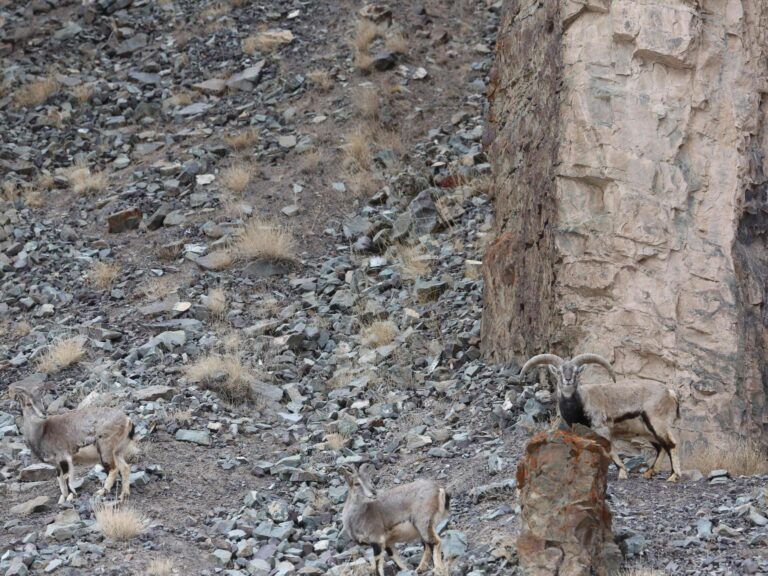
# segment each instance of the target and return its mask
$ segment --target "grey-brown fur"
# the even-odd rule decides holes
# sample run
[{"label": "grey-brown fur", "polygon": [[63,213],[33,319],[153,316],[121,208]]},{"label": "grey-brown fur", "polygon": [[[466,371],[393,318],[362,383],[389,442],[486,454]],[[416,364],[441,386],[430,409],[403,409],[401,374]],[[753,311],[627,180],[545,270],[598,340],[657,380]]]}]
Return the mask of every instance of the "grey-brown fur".
[{"label": "grey-brown fur", "polygon": [[370,479],[371,465],[365,465],[358,471],[345,467],[340,470],[350,488],[342,514],[344,529],[352,539],[361,544],[369,544],[374,548],[373,571],[380,576],[384,576],[385,558],[384,553],[389,553],[402,571],[410,569],[397,552],[396,543],[420,540],[426,548],[416,572],[428,569],[431,558],[438,573],[448,574],[442,555],[441,542],[436,528],[449,514],[449,496],[444,489],[431,480],[422,479],[377,494]]},{"label": "grey-brown fur", "polygon": [[[613,386],[601,384],[580,384],[579,376],[587,364],[596,363],[606,368],[615,383],[616,377],[608,361],[596,354],[583,354],[567,361],[551,353],[532,357],[523,367],[521,374],[536,366],[547,365],[557,381],[558,407],[563,418],[569,425],[576,423],[586,424],[609,440],[644,438],[654,446],[657,452],[654,462],[645,474],[647,478],[660,471],[662,449],[668,454],[673,469],[668,481],[676,482],[681,472],[678,449],[678,442],[673,426],[679,417],[679,400],[676,393],[662,384],[651,381],[626,381]],[[619,479],[627,478],[626,468],[611,444],[611,457],[619,468]]]},{"label": "grey-brown fur", "polygon": [[74,465],[100,463],[109,472],[104,486],[97,494],[102,495],[110,491],[119,471],[122,481],[121,500],[129,495],[130,487],[129,482],[130,468],[125,458],[132,440],[134,427],[130,419],[119,409],[98,407],[78,409],[60,415],[46,416],[34,395],[24,388],[16,387],[10,390],[21,405],[23,418],[22,433],[33,454],[41,460],[56,467],[59,485],[61,492],[60,503],[76,498]]}]

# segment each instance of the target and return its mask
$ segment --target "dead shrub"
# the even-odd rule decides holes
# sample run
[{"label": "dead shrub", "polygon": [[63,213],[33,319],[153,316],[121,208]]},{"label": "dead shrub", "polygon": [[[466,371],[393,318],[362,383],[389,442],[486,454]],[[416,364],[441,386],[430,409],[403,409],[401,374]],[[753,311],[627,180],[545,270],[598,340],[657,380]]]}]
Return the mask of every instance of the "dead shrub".
[{"label": "dead shrub", "polygon": [[99,530],[107,537],[116,541],[126,541],[136,537],[145,529],[146,523],[146,519],[141,513],[129,506],[121,506],[106,504],[99,505],[94,508],[94,512]]},{"label": "dead shrub", "polygon": [[249,55],[253,55],[257,52],[264,54],[269,53],[284,45],[291,43],[293,39],[293,35],[289,32],[277,30],[265,30],[257,34],[250,36],[243,40],[242,47],[243,52]]},{"label": "dead shrub", "polygon": [[407,54],[409,47],[408,41],[403,32],[398,30],[393,32],[386,37],[385,42],[385,47],[390,51],[397,54]]},{"label": "dead shrub", "polygon": [[279,223],[260,219],[253,219],[248,222],[243,232],[236,239],[233,248],[234,255],[238,260],[247,261],[258,259],[264,259],[276,261],[292,261],[296,260],[295,249],[295,241],[291,232]]},{"label": "dead shrub", "polygon": [[223,355],[213,354],[200,358],[186,369],[187,378],[192,382],[199,383],[215,392],[226,402],[232,404],[242,404],[251,402],[254,398],[252,389],[250,385],[252,376],[248,368],[242,364],[238,357],[232,354]]},{"label": "dead shrub", "polygon": [[113,263],[109,263],[98,261],[92,267],[88,275],[88,281],[100,290],[106,290],[110,288],[114,282],[120,275],[121,271],[120,267]]},{"label": "dead shrub", "polygon": [[375,88],[367,87],[357,90],[354,97],[354,103],[360,117],[370,122],[378,122],[380,111],[380,103],[379,94]]},{"label": "dead shrub", "polygon": [[93,172],[86,166],[78,165],[64,171],[73,192],[79,195],[83,195],[93,193],[99,193],[103,191],[107,188],[109,181],[107,175],[103,172]]},{"label": "dead shrub", "polygon": [[764,475],[768,474],[768,459],[765,448],[758,442],[753,440],[731,438],[719,444],[711,442],[705,447],[685,457],[685,468],[696,468],[706,475],[716,469],[725,469],[733,476],[742,476]]},{"label": "dead shrub", "polygon": [[39,371],[47,373],[54,373],[78,362],[85,356],[85,339],[79,335],[67,338],[61,339],[53,343],[38,359],[36,363]]},{"label": "dead shrub", "polygon": [[85,104],[89,102],[93,93],[93,85],[88,83],[82,83],[73,88],[71,93],[78,101],[81,105]]},{"label": "dead shrub", "polygon": [[388,320],[380,321],[375,321],[362,329],[362,340],[365,345],[373,347],[380,347],[392,343],[395,339],[399,332],[397,326],[394,322]]},{"label": "dead shrub", "polygon": [[20,108],[31,108],[42,104],[46,101],[59,90],[59,84],[57,80],[51,76],[31,82],[19,88],[14,97],[14,104]]},{"label": "dead shrub", "polygon": [[242,194],[247,188],[251,180],[253,173],[253,165],[242,163],[238,163],[225,168],[222,172],[220,180],[224,187],[238,194]]},{"label": "dead shrub", "polygon": [[151,562],[147,568],[147,576],[170,576],[173,574],[174,564],[172,560],[165,558],[161,559],[156,559]]},{"label": "dead shrub", "polygon": [[231,250],[223,249],[212,252],[208,254],[208,260],[212,269],[215,270],[223,270],[228,268],[237,260]]},{"label": "dead shrub", "polygon": [[224,140],[234,151],[241,151],[248,148],[252,148],[259,140],[260,136],[257,128],[249,128],[235,134],[225,136]]},{"label": "dead shrub", "polygon": [[28,322],[25,321],[21,321],[14,324],[13,328],[12,333],[15,338],[21,338],[30,334],[32,329]]},{"label": "dead shrub", "polygon": [[397,266],[400,270],[404,278],[413,279],[424,277],[431,269],[431,259],[423,250],[419,245],[414,246],[410,246],[403,244],[396,244],[390,250],[397,261]]},{"label": "dead shrub", "polygon": [[347,135],[346,143],[343,147],[344,155],[344,166],[354,172],[362,172],[369,169],[373,159],[372,144],[372,139],[369,132],[365,130],[357,130]]},{"label": "dead shrub", "polygon": [[329,92],[333,86],[333,80],[331,76],[327,71],[321,70],[315,70],[308,73],[307,77],[314,88],[321,92]]},{"label": "dead shrub", "polygon": [[332,450],[337,451],[341,451],[349,442],[349,437],[346,436],[339,433],[330,433],[325,435],[325,441],[328,447]]},{"label": "dead shrub", "polygon": [[383,36],[381,27],[369,20],[364,19],[357,22],[356,28],[353,40],[353,46],[357,53],[368,53],[369,50],[374,41]]},{"label": "dead shrub", "polygon": [[2,195],[3,200],[10,202],[15,201],[19,197],[20,191],[20,187],[16,181],[12,180],[5,180],[0,188]]},{"label": "dead shrub", "polygon": [[225,291],[219,288],[215,288],[210,290],[205,298],[204,303],[212,317],[217,318],[223,318],[227,307],[227,300]]},{"label": "dead shrub", "polygon": [[369,53],[356,53],[354,63],[355,61],[355,67],[362,72],[369,73],[373,69],[374,59]]}]

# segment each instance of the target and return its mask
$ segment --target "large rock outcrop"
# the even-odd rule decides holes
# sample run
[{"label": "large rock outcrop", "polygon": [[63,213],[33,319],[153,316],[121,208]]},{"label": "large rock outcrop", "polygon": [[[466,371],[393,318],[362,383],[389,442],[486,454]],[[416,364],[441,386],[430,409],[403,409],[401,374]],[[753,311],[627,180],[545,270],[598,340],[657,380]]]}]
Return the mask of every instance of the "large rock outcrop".
[{"label": "large rock outcrop", "polygon": [[518,559],[526,576],[603,576],[616,573],[622,560],[620,551],[614,540],[612,530],[612,514],[606,502],[607,472],[610,461],[608,441],[583,427],[574,431],[557,430],[539,433],[531,440],[517,471],[517,479],[520,490],[521,518],[521,532],[517,542]]},{"label": "large rock outcrop", "polygon": [[768,2],[761,0],[686,1],[678,0],[509,0],[505,5],[491,90],[491,120],[486,140],[495,167],[496,238],[485,257],[486,304],[482,335],[486,352],[496,360],[520,359],[548,349],[564,356],[591,350],[611,359],[620,377],[667,382],[682,397],[682,435],[687,451],[697,443],[732,434],[768,437],[766,347],[768,258],[768,129]]}]

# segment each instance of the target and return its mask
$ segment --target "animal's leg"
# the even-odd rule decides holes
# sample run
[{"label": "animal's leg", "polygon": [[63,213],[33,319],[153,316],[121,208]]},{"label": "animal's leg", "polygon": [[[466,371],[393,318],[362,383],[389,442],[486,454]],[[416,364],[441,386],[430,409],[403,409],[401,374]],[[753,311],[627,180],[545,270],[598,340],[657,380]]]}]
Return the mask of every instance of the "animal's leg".
[{"label": "animal's leg", "polygon": [[77,498],[77,494],[74,487],[76,482],[75,475],[75,470],[72,456],[69,456],[67,460],[69,466],[68,487],[70,492],[69,496],[73,498]]},{"label": "animal's leg", "polygon": [[374,571],[380,576],[385,576],[385,570],[384,572],[386,562],[384,556],[384,546],[378,543],[371,544],[373,549],[374,561]]},{"label": "animal's leg", "polygon": [[672,470],[672,473],[667,480],[669,482],[675,482],[679,477],[681,470],[678,451],[677,447],[678,443],[676,436],[663,420],[654,419],[649,417],[644,413],[643,415],[646,425],[651,432],[662,444],[669,457]]},{"label": "animal's leg", "polygon": [[421,560],[417,568],[416,567],[416,572],[420,572],[428,569],[431,560],[432,552],[433,545],[423,540],[424,552],[422,556]]},{"label": "animal's leg", "polygon": [[657,469],[660,465],[660,456],[662,449],[661,444],[652,441],[652,445],[656,451],[656,454],[653,463],[649,467],[647,471],[643,473],[643,477],[647,479],[653,478],[651,477],[660,470]]},{"label": "animal's leg", "polygon": [[398,550],[393,546],[387,546],[386,549],[387,554],[392,557],[395,562],[400,569],[401,570],[409,571],[410,567],[402,558],[399,554]]},{"label": "animal's leg", "polygon": [[58,466],[57,469],[57,479],[61,493],[58,503],[63,504],[66,500],[68,496],[69,492],[67,484],[62,467]]},{"label": "animal's leg", "polygon": [[672,469],[672,473],[667,480],[669,482],[674,482],[678,480],[682,470],[679,455],[678,443],[676,437],[670,430],[667,435],[669,440],[669,445],[668,452]]},{"label": "animal's leg", "polygon": [[440,575],[444,576],[448,576],[449,572],[448,568],[445,563],[443,559],[442,551],[442,547],[440,538],[435,534],[436,542],[433,546],[433,560],[436,572]]},{"label": "animal's leg", "polygon": [[110,492],[115,482],[117,476],[118,470],[116,466],[110,466],[103,464],[107,470],[108,474],[104,486],[99,490],[95,493],[99,496],[103,496]]},{"label": "animal's leg", "polygon": [[612,439],[610,430],[607,426],[595,427],[595,432],[608,440],[610,444],[610,452],[609,454],[613,462],[615,463],[619,470],[618,479],[623,480],[628,478],[628,474],[625,466],[615,449]]},{"label": "animal's leg", "polygon": [[122,486],[119,498],[121,501],[128,497],[130,493],[130,466],[121,455],[115,458],[117,466],[118,466],[121,474],[121,478]]}]

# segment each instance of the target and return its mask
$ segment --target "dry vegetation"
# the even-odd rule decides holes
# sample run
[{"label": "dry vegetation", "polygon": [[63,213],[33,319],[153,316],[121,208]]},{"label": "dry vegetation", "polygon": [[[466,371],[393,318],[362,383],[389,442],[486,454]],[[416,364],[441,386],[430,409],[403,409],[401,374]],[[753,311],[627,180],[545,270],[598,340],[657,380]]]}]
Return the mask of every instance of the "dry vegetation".
[{"label": "dry vegetation", "polygon": [[249,55],[253,55],[257,52],[265,54],[271,52],[284,45],[289,43],[293,40],[293,36],[289,32],[277,30],[265,30],[255,35],[250,36],[245,39],[242,44],[242,48],[243,52]]},{"label": "dry vegetation", "polygon": [[374,321],[369,325],[364,327],[361,333],[363,343],[368,346],[375,347],[383,346],[389,344],[394,341],[398,333],[398,328],[394,322],[388,320],[384,321]]},{"label": "dry vegetation", "polygon": [[53,373],[78,362],[85,356],[85,339],[79,335],[67,338],[61,339],[53,343],[37,360],[37,369],[46,373]]},{"label": "dry vegetation", "polygon": [[258,219],[253,219],[248,222],[243,232],[236,239],[232,250],[235,258],[242,261],[249,261],[257,259],[265,259],[275,261],[292,261],[296,260],[295,251],[295,240],[291,232],[279,223]]},{"label": "dry vegetation", "polygon": [[12,333],[15,338],[21,338],[30,334],[32,329],[30,325],[25,321],[21,321],[14,324],[13,328]]},{"label": "dry vegetation", "polygon": [[716,469],[726,469],[731,475],[738,476],[763,475],[768,474],[768,457],[765,451],[759,443],[752,440],[738,439],[730,439],[716,445],[712,444],[690,455],[685,458],[685,468],[694,468],[699,470],[705,475]]},{"label": "dry vegetation", "polygon": [[365,172],[369,170],[373,157],[373,152],[371,148],[372,140],[370,134],[365,130],[359,129],[352,132],[347,136],[346,143],[343,148],[344,154],[344,166],[353,173],[358,172]]},{"label": "dry vegetation", "polygon": [[226,402],[233,404],[240,404],[247,403],[253,400],[253,393],[250,384],[253,377],[249,369],[243,365],[237,356],[233,354],[222,355],[212,354],[200,358],[186,369],[187,378],[192,382],[199,383],[214,391]]},{"label": "dry vegetation", "polygon": [[666,576],[666,573],[662,571],[643,567],[634,567],[621,572],[621,576]]},{"label": "dry vegetation", "polygon": [[354,104],[360,117],[370,122],[378,122],[380,113],[380,101],[378,91],[373,87],[365,87],[356,91],[354,95]]},{"label": "dry vegetation", "polygon": [[386,36],[385,43],[386,48],[392,52],[399,54],[406,54],[409,49],[409,43],[402,31],[398,30]]},{"label": "dry vegetation", "polygon": [[321,70],[315,70],[308,73],[307,77],[314,88],[321,92],[325,92],[330,91],[333,86],[333,79],[327,71]]},{"label": "dry vegetation", "polygon": [[77,165],[64,171],[72,189],[78,195],[103,192],[107,187],[109,182],[107,175],[103,172],[92,172],[88,166]]},{"label": "dry vegetation", "polygon": [[139,535],[144,529],[146,524],[146,520],[141,513],[132,508],[125,506],[118,506],[102,504],[95,507],[94,512],[99,530],[107,537],[116,541],[127,541]]},{"label": "dry vegetation", "polygon": [[89,102],[93,93],[93,85],[88,83],[84,83],[78,85],[72,89],[72,94],[78,101],[81,105]]},{"label": "dry vegetation", "polygon": [[16,106],[20,108],[27,107],[34,107],[44,103],[59,90],[59,84],[57,80],[51,76],[31,82],[19,88],[14,97],[14,102]]},{"label": "dry vegetation", "polygon": [[226,293],[221,288],[216,288],[209,290],[209,291],[204,300],[206,307],[213,318],[223,318],[227,307],[227,302]]},{"label": "dry vegetation", "polygon": [[235,151],[241,151],[253,147],[259,140],[259,131],[255,128],[251,128],[239,132],[235,134],[225,136],[223,141]]},{"label": "dry vegetation", "polygon": [[244,163],[238,163],[225,168],[222,172],[220,180],[224,187],[238,194],[243,194],[247,188],[251,180],[254,171],[252,165]]},{"label": "dry vegetation", "polygon": [[364,72],[370,72],[373,63],[373,59],[370,53],[371,46],[375,40],[383,36],[382,29],[374,23],[368,20],[362,20],[358,22],[352,44],[354,50],[355,60],[355,66],[360,70]]},{"label": "dry vegetation", "polygon": [[330,449],[336,451],[341,451],[349,442],[349,437],[346,436],[339,433],[328,433],[325,438],[325,442]]},{"label": "dry vegetation", "polygon": [[170,576],[173,574],[174,564],[171,560],[165,558],[163,559],[156,559],[151,562],[147,568],[146,576]]},{"label": "dry vegetation", "polygon": [[120,276],[121,270],[119,266],[113,263],[109,263],[97,261],[91,269],[88,275],[88,281],[100,290],[106,290],[110,288],[116,279]]},{"label": "dry vegetation", "polygon": [[425,276],[429,271],[431,267],[431,258],[426,254],[420,246],[410,246],[403,244],[397,244],[389,249],[389,255],[397,260],[397,266],[404,278],[411,279],[415,279]]}]

